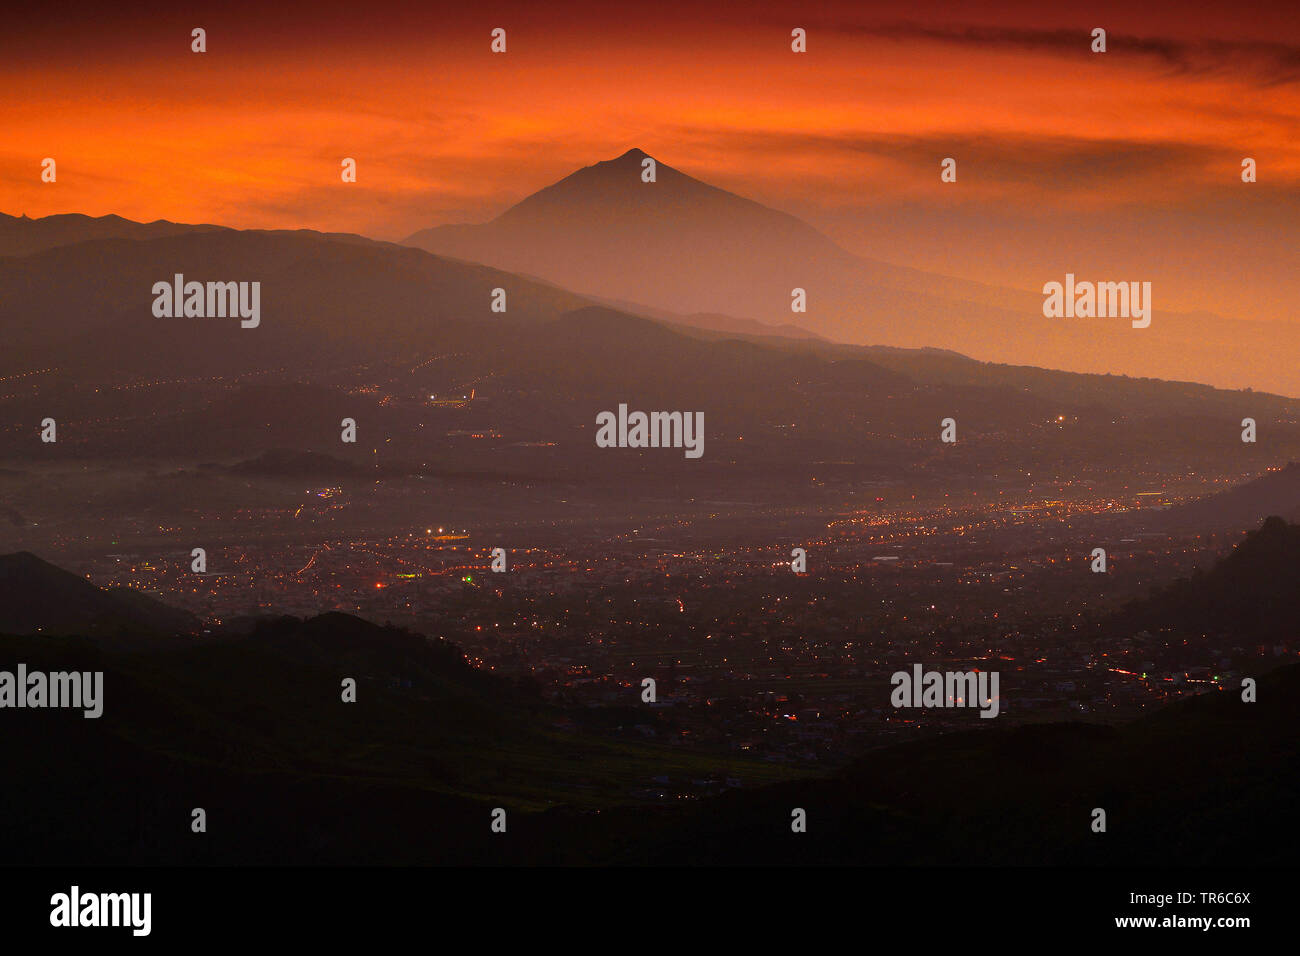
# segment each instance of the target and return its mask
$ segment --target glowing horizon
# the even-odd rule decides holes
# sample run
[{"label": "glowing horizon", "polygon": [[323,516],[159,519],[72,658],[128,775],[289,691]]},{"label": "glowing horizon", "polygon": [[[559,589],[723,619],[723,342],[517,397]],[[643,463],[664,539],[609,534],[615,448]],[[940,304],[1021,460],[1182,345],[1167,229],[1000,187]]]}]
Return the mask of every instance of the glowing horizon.
[{"label": "glowing horizon", "polygon": [[[310,12],[232,7],[209,12],[60,13],[28,34],[24,48],[0,60],[5,141],[0,150],[0,212],[36,217],[71,212],[255,228],[306,228],[397,240],[429,225],[483,221],[575,170],[637,147],[692,176],[802,218],[856,254],[1029,290],[1064,270],[1147,274],[1160,283],[1165,307],[1249,318],[1296,320],[1300,285],[1293,252],[1300,207],[1300,48],[1295,20],[1281,3],[1250,18],[1081,4],[1053,13],[921,5],[903,23],[885,6],[824,3],[814,16],[773,3],[732,17],[700,5],[670,4],[633,15],[579,2],[563,17],[510,3],[482,13],[312,7]],[[939,183],[939,159],[958,158],[959,183]],[[508,30],[508,53],[491,54],[488,33],[497,25]],[[208,32],[208,53],[190,53],[190,28],[200,24]],[[1259,182],[1245,186],[1238,175],[1245,155],[1259,162]],[[1108,53],[1088,51],[1093,25],[1108,28]],[[808,29],[808,54],[790,53],[789,30]],[[40,182],[40,161],[49,155],[58,161],[58,183]],[[342,158],[358,160],[358,183],[339,182]]]}]

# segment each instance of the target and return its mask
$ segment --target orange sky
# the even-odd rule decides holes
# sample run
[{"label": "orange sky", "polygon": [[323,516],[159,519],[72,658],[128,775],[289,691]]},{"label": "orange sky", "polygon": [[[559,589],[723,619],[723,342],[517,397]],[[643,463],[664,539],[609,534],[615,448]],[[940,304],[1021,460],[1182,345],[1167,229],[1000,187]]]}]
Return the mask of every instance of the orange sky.
[{"label": "orange sky", "polygon": [[[305,227],[395,238],[444,221],[481,221],[575,169],[639,146],[671,166],[807,219],[857,253],[1026,289],[1067,270],[1164,278],[1161,299],[1167,308],[1203,308],[1244,317],[1299,319],[1300,43],[1293,5],[1233,6],[1189,17],[1172,4],[1133,13],[1127,4],[1076,4],[1045,14],[1037,4],[909,4],[904,15],[871,3],[719,4],[670,2],[615,10],[608,4],[488,4],[470,11],[332,4],[270,10],[242,2],[179,15],[160,3],[125,15],[68,7],[10,30],[0,46],[0,212],[37,216],[66,212],[275,228]],[[1108,28],[1110,52],[1090,54],[1087,35],[1094,25]],[[958,158],[958,184],[940,184],[937,166],[944,155]],[[1258,159],[1260,182],[1247,186],[1238,179],[1242,156]],[[496,25],[508,29],[508,53],[490,54],[488,33]],[[809,53],[790,53],[789,29],[809,29]],[[208,53],[189,52],[191,27],[208,29]],[[339,160],[356,157],[359,183],[340,182]],[[58,161],[58,183],[40,183],[40,160]]]}]

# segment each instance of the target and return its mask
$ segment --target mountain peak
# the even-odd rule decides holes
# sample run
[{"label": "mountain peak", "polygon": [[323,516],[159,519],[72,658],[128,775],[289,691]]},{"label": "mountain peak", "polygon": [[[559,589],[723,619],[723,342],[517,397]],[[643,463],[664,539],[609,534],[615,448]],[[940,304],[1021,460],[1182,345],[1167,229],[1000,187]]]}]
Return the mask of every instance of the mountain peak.
[{"label": "mountain peak", "polygon": [[593,178],[612,177],[621,180],[629,179],[640,184],[644,160],[650,159],[654,161],[657,175],[666,174],[674,180],[680,179],[684,183],[694,183],[698,182],[652,156],[641,148],[632,147],[613,159],[604,160],[578,170],[567,179],[576,179],[580,182],[590,182]]},{"label": "mountain peak", "polygon": [[[618,156],[586,166],[528,196],[483,226],[448,226],[416,233],[405,242],[435,252],[541,277],[565,287],[624,302],[639,302],[677,312],[734,312],[737,301],[762,304],[764,318],[788,315],[790,290],[833,263],[843,262],[848,255],[814,228],[792,216],[704,182],[633,146]],[[652,263],[663,271],[653,277],[631,263]],[[654,158],[653,177],[645,172]]]}]

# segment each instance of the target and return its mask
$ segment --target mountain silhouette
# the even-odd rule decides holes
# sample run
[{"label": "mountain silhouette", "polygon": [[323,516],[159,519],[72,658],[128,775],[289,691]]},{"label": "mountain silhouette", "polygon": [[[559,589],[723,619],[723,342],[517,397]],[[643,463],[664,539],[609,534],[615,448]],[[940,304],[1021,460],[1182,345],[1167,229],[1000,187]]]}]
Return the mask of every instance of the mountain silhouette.
[{"label": "mountain silhouette", "polygon": [[[642,180],[643,150],[631,149],[617,158],[586,167],[522,200],[485,225],[443,225],[413,233],[405,244],[550,280],[580,293],[682,313],[722,313],[773,323],[793,322],[818,334],[846,343],[949,348],[988,361],[1185,380],[1207,380],[1222,386],[1263,388],[1300,396],[1300,372],[1283,356],[1300,348],[1300,329],[1291,324],[1230,320],[1204,313],[1178,314],[1160,309],[1159,289],[1153,291],[1153,328],[1135,331],[1127,318],[1053,320],[1043,317],[1041,293],[1000,288],[852,255],[804,221],[703,182],[658,161],[654,183]],[[806,290],[807,313],[791,313],[792,289]],[[1080,280],[1130,281],[1130,276],[1079,276]],[[1064,262],[1059,275],[1044,276],[1044,281],[1061,281],[1072,268]]]},{"label": "mountain silhouette", "polygon": [[1154,590],[1150,597],[1130,604],[1119,618],[1120,629],[1130,633],[1142,629],[1195,640],[1208,636],[1226,636],[1244,644],[1265,644],[1294,635],[1300,609],[1300,525],[1290,524],[1278,516],[1270,516],[1212,567]]},{"label": "mountain silhouette", "polygon": [[1254,528],[1268,516],[1279,516],[1293,522],[1300,521],[1300,462],[1292,462],[1279,468],[1270,468],[1267,473],[1222,492],[1175,506],[1152,517],[1148,523],[1153,527],[1172,529],[1206,531],[1230,529],[1243,530]]},{"label": "mountain silhouette", "polygon": [[170,607],[142,593],[126,588],[101,588],[28,552],[0,555],[0,634],[29,635],[51,635],[72,634],[92,636],[123,634],[167,635],[198,632],[199,622],[193,615]]}]

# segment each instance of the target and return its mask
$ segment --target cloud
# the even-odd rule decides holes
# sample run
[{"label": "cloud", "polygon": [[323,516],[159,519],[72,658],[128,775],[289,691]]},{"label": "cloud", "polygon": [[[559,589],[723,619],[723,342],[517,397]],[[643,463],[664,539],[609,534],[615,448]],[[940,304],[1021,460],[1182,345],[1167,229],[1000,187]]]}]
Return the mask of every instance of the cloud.
[{"label": "cloud", "polygon": [[[1236,76],[1263,87],[1300,82],[1300,47],[1282,42],[1213,39],[1189,40],[1107,33],[1107,55],[1120,56],[1135,54],[1164,66],[1173,75],[1201,76],[1220,75]],[[824,22],[814,25],[820,29],[901,42],[933,42],[994,51],[1013,51],[1064,57],[1091,55],[1091,27],[1043,29],[965,25],[930,25],[907,22],[870,25],[841,22]]]},{"label": "cloud", "polygon": [[816,134],[755,128],[708,129],[681,127],[673,135],[684,140],[706,140],[719,149],[758,157],[781,158],[795,153],[850,160],[864,156],[926,170],[929,176],[943,157],[956,156],[969,179],[1049,185],[1052,189],[1114,187],[1126,180],[1145,180],[1156,176],[1174,181],[1200,178],[1207,170],[1236,169],[1240,156],[1222,146],[1167,140],[1144,140],[998,132],[996,136],[966,129],[916,135],[848,131]]}]

